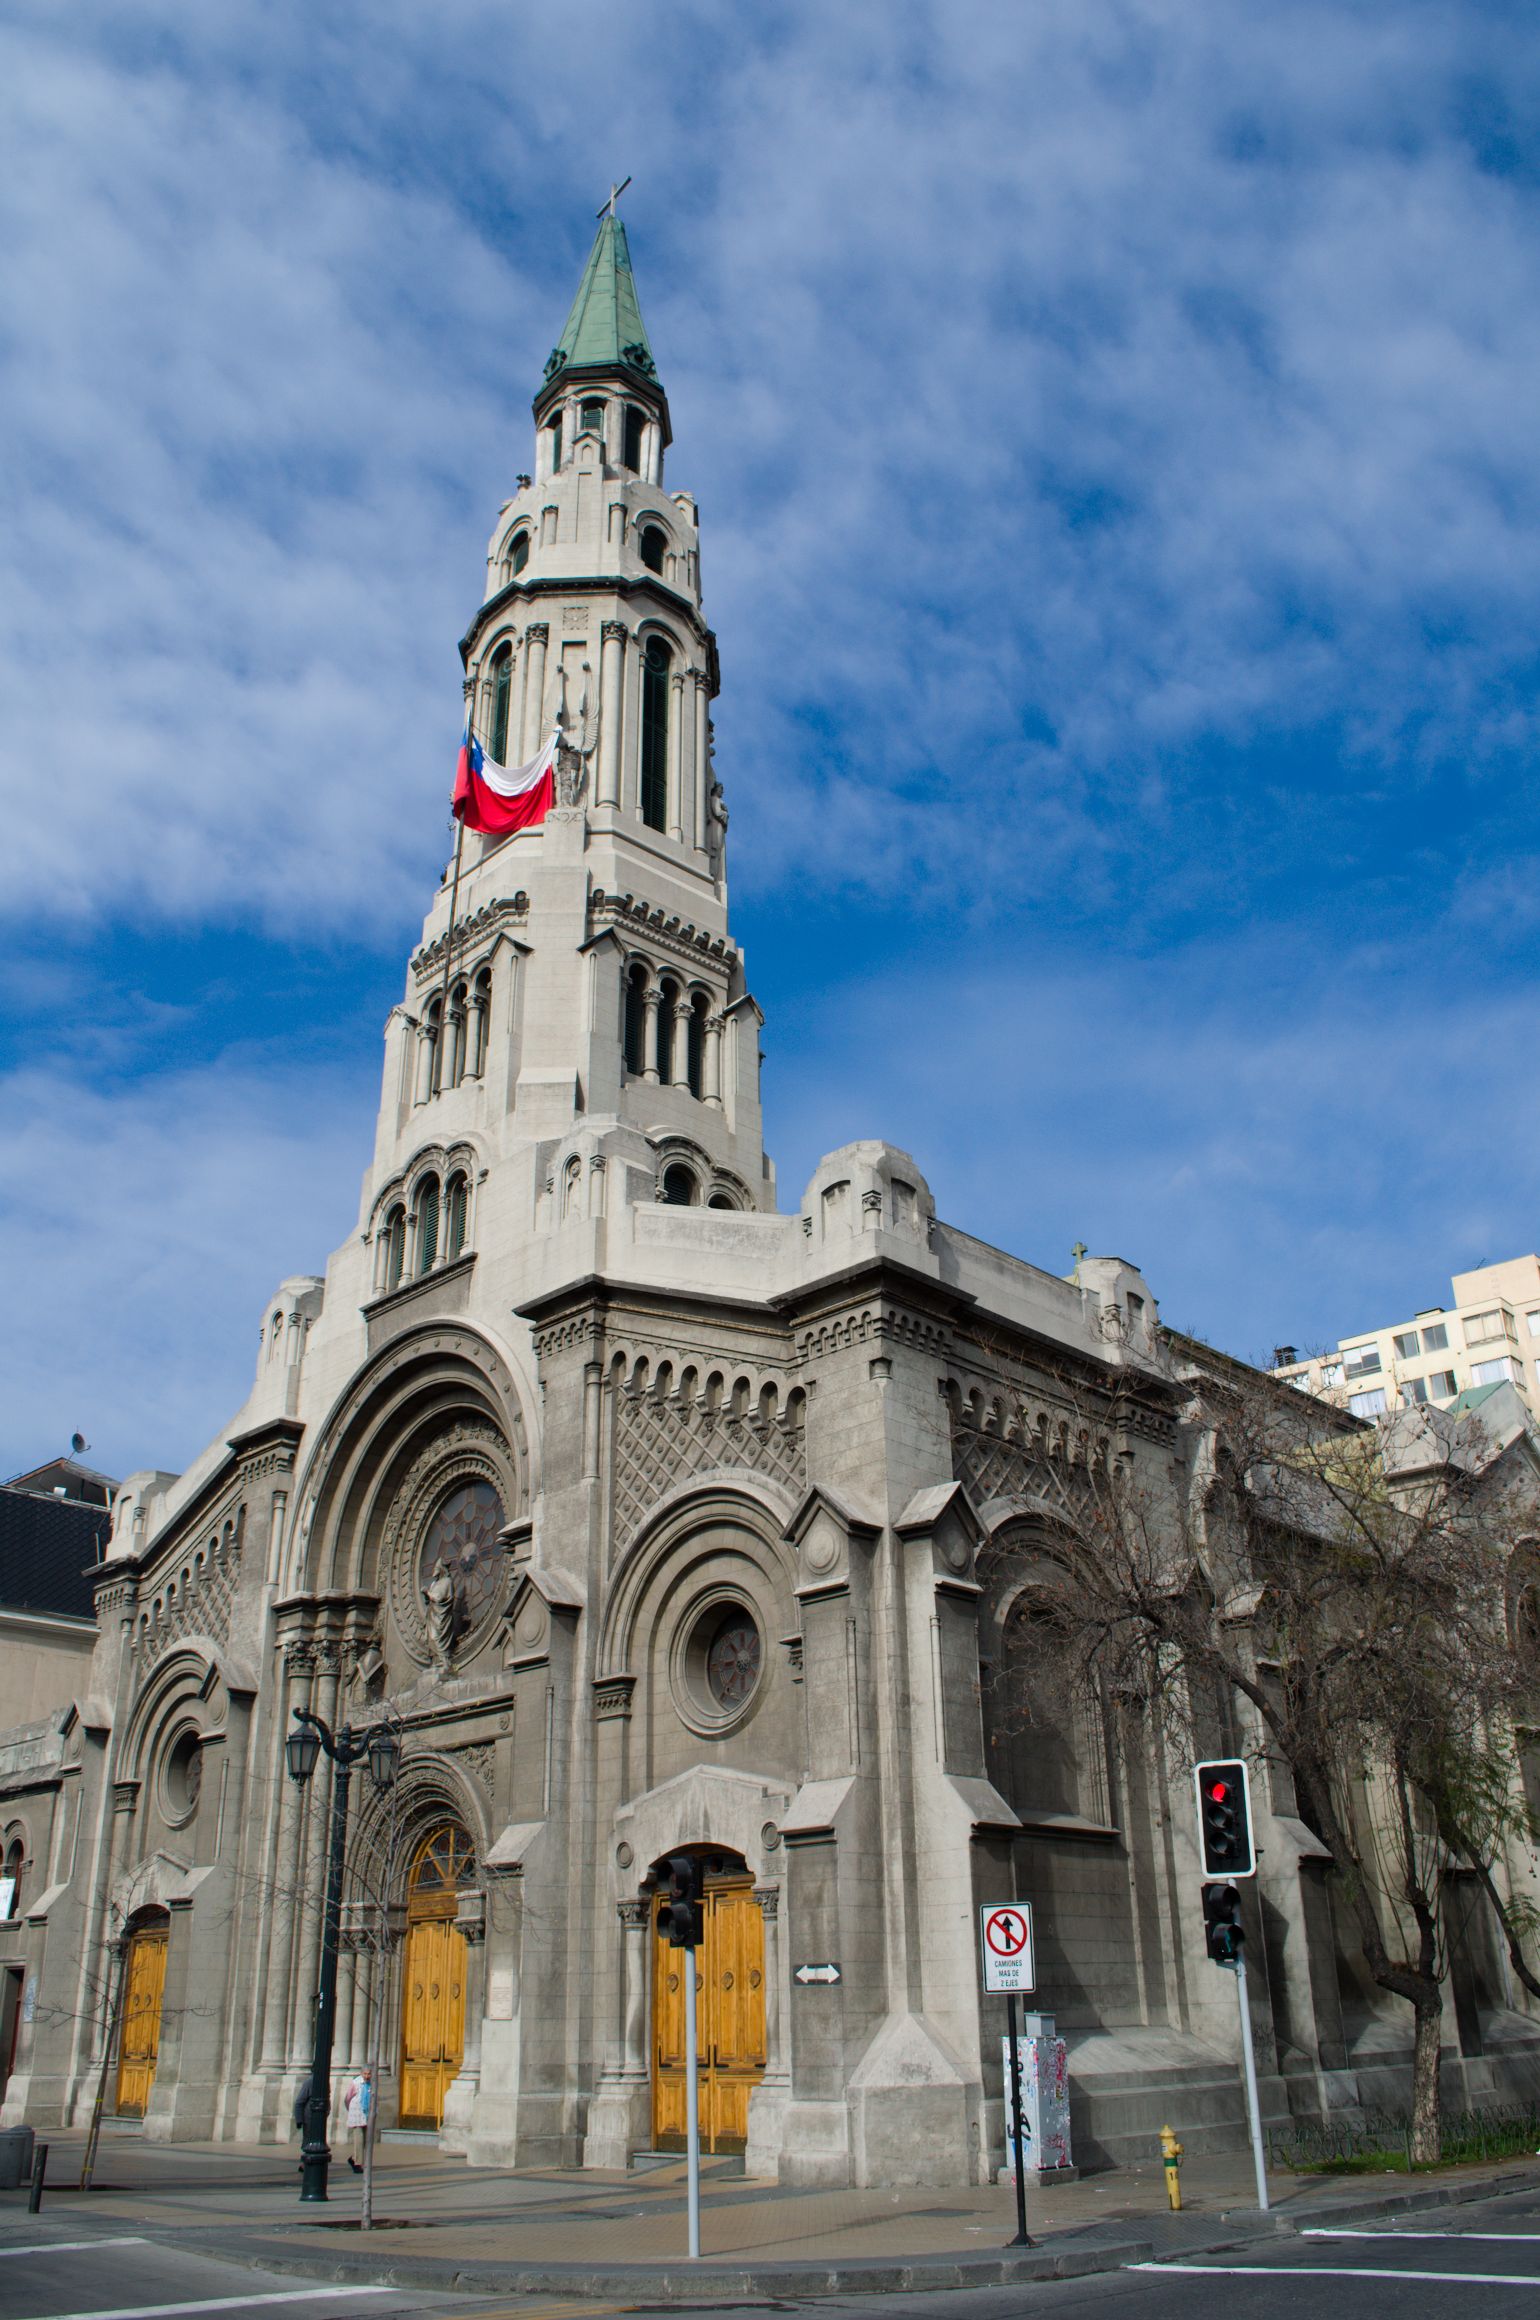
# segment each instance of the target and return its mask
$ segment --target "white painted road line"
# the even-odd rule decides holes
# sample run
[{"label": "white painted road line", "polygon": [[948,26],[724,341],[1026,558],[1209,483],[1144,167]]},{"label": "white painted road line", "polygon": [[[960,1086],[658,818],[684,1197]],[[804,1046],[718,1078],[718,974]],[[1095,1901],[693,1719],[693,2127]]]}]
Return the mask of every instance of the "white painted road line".
[{"label": "white painted road line", "polygon": [[[1123,2267],[1135,2271],[1208,2276],[1255,2277],[1276,2276],[1306,2280],[1323,2277],[1435,2282],[1448,2285],[1475,2284],[1517,2285],[1540,2289],[1540,2276],[1405,2270],[1393,2268],[1253,2265],[1221,2266],[1215,2264],[1144,2262]],[[73,2320],[120,2320],[118,2315],[76,2315]],[[132,2316],[122,2316],[122,2320],[132,2320]]]},{"label": "white painted road line", "polygon": [[1305,2229],[1299,2236],[1310,2239],[1413,2240],[1461,2240],[1511,2242],[1515,2243],[1540,2242],[1540,2233],[1504,2232],[1396,2230],[1373,2231],[1338,2227],[1320,2227]]},{"label": "white painted road line", "polygon": [[45,2316],[45,2320],[171,2320],[171,2316],[234,2310],[326,2299],[343,2300],[357,2296],[374,2296],[399,2293],[384,2286],[335,2282],[325,2286],[285,2292],[155,2304]]},{"label": "white painted road line", "polygon": [[148,2244],[140,2235],[102,2237],[84,2241],[15,2246],[10,2243],[0,2242],[0,2257],[7,2258],[71,2252],[82,2252],[96,2249]]}]

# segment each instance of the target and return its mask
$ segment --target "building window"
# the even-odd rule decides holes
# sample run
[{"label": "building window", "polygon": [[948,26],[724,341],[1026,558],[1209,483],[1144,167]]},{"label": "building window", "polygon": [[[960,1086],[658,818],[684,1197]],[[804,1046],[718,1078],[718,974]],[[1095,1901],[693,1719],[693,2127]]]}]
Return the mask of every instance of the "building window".
[{"label": "building window", "polygon": [[1528,1333],[1532,1338],[1540,1337],[1540,1310],[1527,1313],[1525,1317]]},{"label": "building window", "polygon": [[639,1078],[645,1070],[645,994],[647,982],[646,969],[639,964],[633,966],[628,976],[624,996],[624,1058],[627,1074]]},{"label": "building window", "polygon": [[643,412],[634,405],[625,408],[623,442],[623,464],[634,472],[640,472],[642,467],[643,447],[645,421]]},{"label": "building window", "polygon": [[708,1001],[698,993],[692,1004],[687,1026],[687,1052],[685,1060],[687,1083],[692,1096],[699,1098],[703,1095],[705,1030]]},{"label": "building window", "polygon": [[417,1273],[424,1273],[431,1268],[437,1259],[439,1238],[439,1188],[437,1178],[429,1177],[423,1182],[417,1194],[418,1240]]},{"label": "building window", "polygon": [[1496,1310],[1467,1317],[1464,1326],[1467,1347],[1502,1340],[1508,1334],[1510,1326],[1504,1314]]},{"label": "building window", "polygon": [[1516,1382],[1514,1361],[1505,1356],[1472,1364],[1472,1385],[1480,1386],[1505,1381]]},{"label": "building window", "polygon": [[663,1179],[662,1196],[664,1203],[675,1205],[695,1205],[697,1188],[693,1174],[687,1167],[676,1163],[665,1170]]},{"label": "building window", "polygon": [[657,574],[663,573],[666,544],[666,536],[662,529],[655,525],[649,525],[642,528],[638,542],[638,552],[643,566]]},{"label": "building window", "polygon": [[1421,1350],[1418,1334],[1414,1329],[1394,1336],[1393,1341],[1394,1350],[1398,1359],[1404,1360],[1416,1358]]},{"label": "building window", "polygon": [[491,995],[491,967],[485,965],[477,971],[471,992],[467,1071],[470,1076],[479,1078],[485,1067]]},{"label": "building window", "polygon": [[23,1842],[19,1837],[12,1841],[6,1853],[3,1873],[0,1877],[0,1921],[12,1920],[20,1914],[22,1875],[25,1856]]},{"label": "building window", "polygon": [[512,646],[505,641],[493,655],[490,721],[488,753],[497,764],[507,764],[512,684]]},{"label": "building window", "polygon": [[1435,1400],[1454,1398],[1458,1390],[1457,1376],[1451,1369],[1429,1374],[1426,1383],[1431,1397]]},{"label": "building window", "polygon": [[562,462],[563,436],[563,424],[562,417],[559,412],[552,420],[549,430],[551,449],[551,465],[553,473],[560,469]]},{"label": "building window", "polygon": [[1447,1327],[1442,1323],[1425,1326],[1422,1331],[1422,1345],[1424,1353],[1429,1353],[1446,1350],[1448,1345],[1448,1336]]},{"label": "building window", "polygon": [[1340,1387],[1343,1382],[1343,1364],[1335,1361],[1328,1361],[1321,1364],[1321,1384],[1323,1388],[1331,1388]]},{"label": "building window", "polygon": [[464,1173],[456,1173],[448,1183],[445,1201],[445,1261],[453,1261],[463,1250],[466,1242],[468,1209],[468,1182]]},{"label": "building window", "polygon": [[1350,1348],[1346,1351],[1344,1357],[1344,1369],[1346,1377],[1350,1380],[1355,1378],[1379,1373],[1382,1368],[1381,1354],[1377,1343]]},{"label": "building window", "polygon": [[580,432],[593,434],[603,439],[605,404],[600,400],[587,400],[580,405]]},{"label": "building window", "polygon": [[668,753],[671,655],[665,642],[653,636],[645,648],[642,686],[641,785],[641,812],[644,823],[660,832],[667,828]]},{"label": "building window", "polygon": [[398,1205],[390,1211],[385,1229],[384,1289],[389,1292],[400,1285],[404,1268],[406,1232],[405,1210]]},{"label": "building window", "polygon": [[1360,1417],[1368,1417],[1384,1413],[1386,1406],[1386,1390],[1382,1387],[1352,1395],[1348,1401],[1351,1413]]}]

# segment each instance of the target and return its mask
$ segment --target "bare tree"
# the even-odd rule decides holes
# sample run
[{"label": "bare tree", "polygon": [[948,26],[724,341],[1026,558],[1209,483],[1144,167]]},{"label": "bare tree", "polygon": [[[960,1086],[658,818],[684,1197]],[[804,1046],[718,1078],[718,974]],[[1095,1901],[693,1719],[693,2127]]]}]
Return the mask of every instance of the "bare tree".
[{"label": "bare tree", "polygon": [[1377,1429],[1184,1340],[1167,1340],[1166,1407],[1176,1407],[1185,1458],[1158,1475],[1139,1453],[1138,1403],[1150,1406],[1151,1380],[1136,1377],[1098,1392],[1060,1381],[1080,1455],[1017,1610],[1027,1648],[1000,1676],[1019,1713],[1062,1724],[1092,1694],[1112,1695],[1160,1728],[1176,1750],[1197,1756],[1234,1725],[1248,1751],[1287,1769],[1301,1814],[1328,1851],[1371,1980],[1413,2011],[1413,2159],[1438,2158],[1442,1983],[1449,1969],[1441,1887],[1451,1855],[1476,1869],[1516,1956],[1534,1923],[1496,1874],[1496,1852],[1525,1815],[1515,1787],[1511,1729],[1524,1678],[1507,1619],[1509,1568],[1517,1541],[1533,1527],[1534,1465],[1500,1473],[1494,1445],[1473,1419],[1457,1425],[1431,1411]]}]

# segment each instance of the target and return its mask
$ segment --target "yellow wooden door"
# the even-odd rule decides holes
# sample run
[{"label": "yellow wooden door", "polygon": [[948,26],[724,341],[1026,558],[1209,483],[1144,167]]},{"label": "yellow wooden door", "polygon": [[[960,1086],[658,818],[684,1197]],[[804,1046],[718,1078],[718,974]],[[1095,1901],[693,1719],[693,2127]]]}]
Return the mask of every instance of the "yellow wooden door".
[{"label": "yellow wooden door", "polygon": [[[763,1917],[748,1878],[740,1876],[708,1882],[704,1903],[704,1942],[697,1953],[696,2014],[699,2068],[699,2124],[703,2150],[740,2153],[746,2145],[749,2096],[765,2068],[766,2005],[764,1987]],[[655,1942],[653,2028],[654,2146],[660,2150],[684,2147],[687,2124],[684,2045],[688,1952],[670,1948],[660,1934]]]},{"label": "yellow wooden door", "polygon": [[168,1946],[166,1928],[142,1928],[132,1935],[125,1967],[116,2108],[121,2115],[143,2117],[157,2064]]},{"label": "yellow wooden door", "polygon": [[437,2127],[442,2123],[445,2091],[462,2066],[464,2047],[465,1973],[467,1946],[454,1924],[459,1886],[473,1866],[468,1837],[453,1823],[443,1823],[424,1838],[414,1854],[408,1878],[407,1927],[402,1969],[400,2124]]},{"label": "yellow wooden door", "polygon": [[464,2048],[464,1990],[466,1943],[451,1921],[429,1920],[409,1925],[405,1945],[403,1995],[403,2036],[400,2121],[404,2125],[439,2127],[442,2121],[445,2089],[461,2068]]}]

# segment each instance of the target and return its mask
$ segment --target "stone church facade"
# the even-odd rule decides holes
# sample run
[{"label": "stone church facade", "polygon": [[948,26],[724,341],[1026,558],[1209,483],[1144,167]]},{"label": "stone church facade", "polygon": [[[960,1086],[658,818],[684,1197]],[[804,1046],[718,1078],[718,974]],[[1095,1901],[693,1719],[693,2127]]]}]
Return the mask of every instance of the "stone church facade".
[{"label": "stone church facade", "polygon": [[[1188,1774],[1098,1710],[1042,1745],[990,1688],[1019,1595],[1094,1445],[1078,1412],[1117,1389],[1119,1450],[1153,1492],[1186,1488],[1184,1412],[1200,1350],[1161,1334],[1149,1285],[1122,1260],[1084,1257],[1064,1280],[942,1222],[916,1163],[880,1141],[833,1152],[786,1214],[761,1140],[759,1012],[728,923],[724,809],[711,749],[718,652],[702,610],[696,504],[665,479],[670,417],[638,308],[623,227],[607,217],[534,403],[536,456],[492,531],[485,597],[462,642],[468,704],[491,758],[520,763],[560,721],[558,802],[542,826],[497,844],[473,836],[434,897],[385,1033],[381,1109],[355,1230],[321,1277],[287,1279],[267,1305],[250,1399],[186,1474],[138,1473],[123,1487],[96,1589],[101,1633],[87,1694],[51,1724],[0,1737],[0,1834],[29,1864],[0,1965],[26,1977],[5,2119],[82,2120],[98,2087],[156,2138],[283,2138],[310,2044],[328,1789],[286,1779],[282,1746],[296,1706],[356,1727],[387,1716],[402,1735],[402,1775],[388,1799],[356,1780],[340,1978],[337,2071],[380,2054],[383,2114],[481,2162],[613,2166],[683,2138],[681,1959],[657,1941],[651,1865],[684,1850],[709,1863],[701,2014],[705,2141],[788,2183],[987,2181],[1002,2161],[999,2005],[978,1990],[977,1905],[1018,1896],[1036,1908],[1041,2004],[1068,2038],[1081,2161],[1143,2156],[1166,2115],[1195,2147],[1241,2140],[1233,1984],[1205,1961]],[[1391,2029],[1341,1962],[1320,1845],[1259,1788],[1266,1940],[1253,1963],[1266,2106],[1274,2116],[1354,2100]],[[1492,1957],[1469,1965],[1477,2001],[1527,2033]],[[122,2052],[105,2053],[107,1995],[123,1967]]]}]

